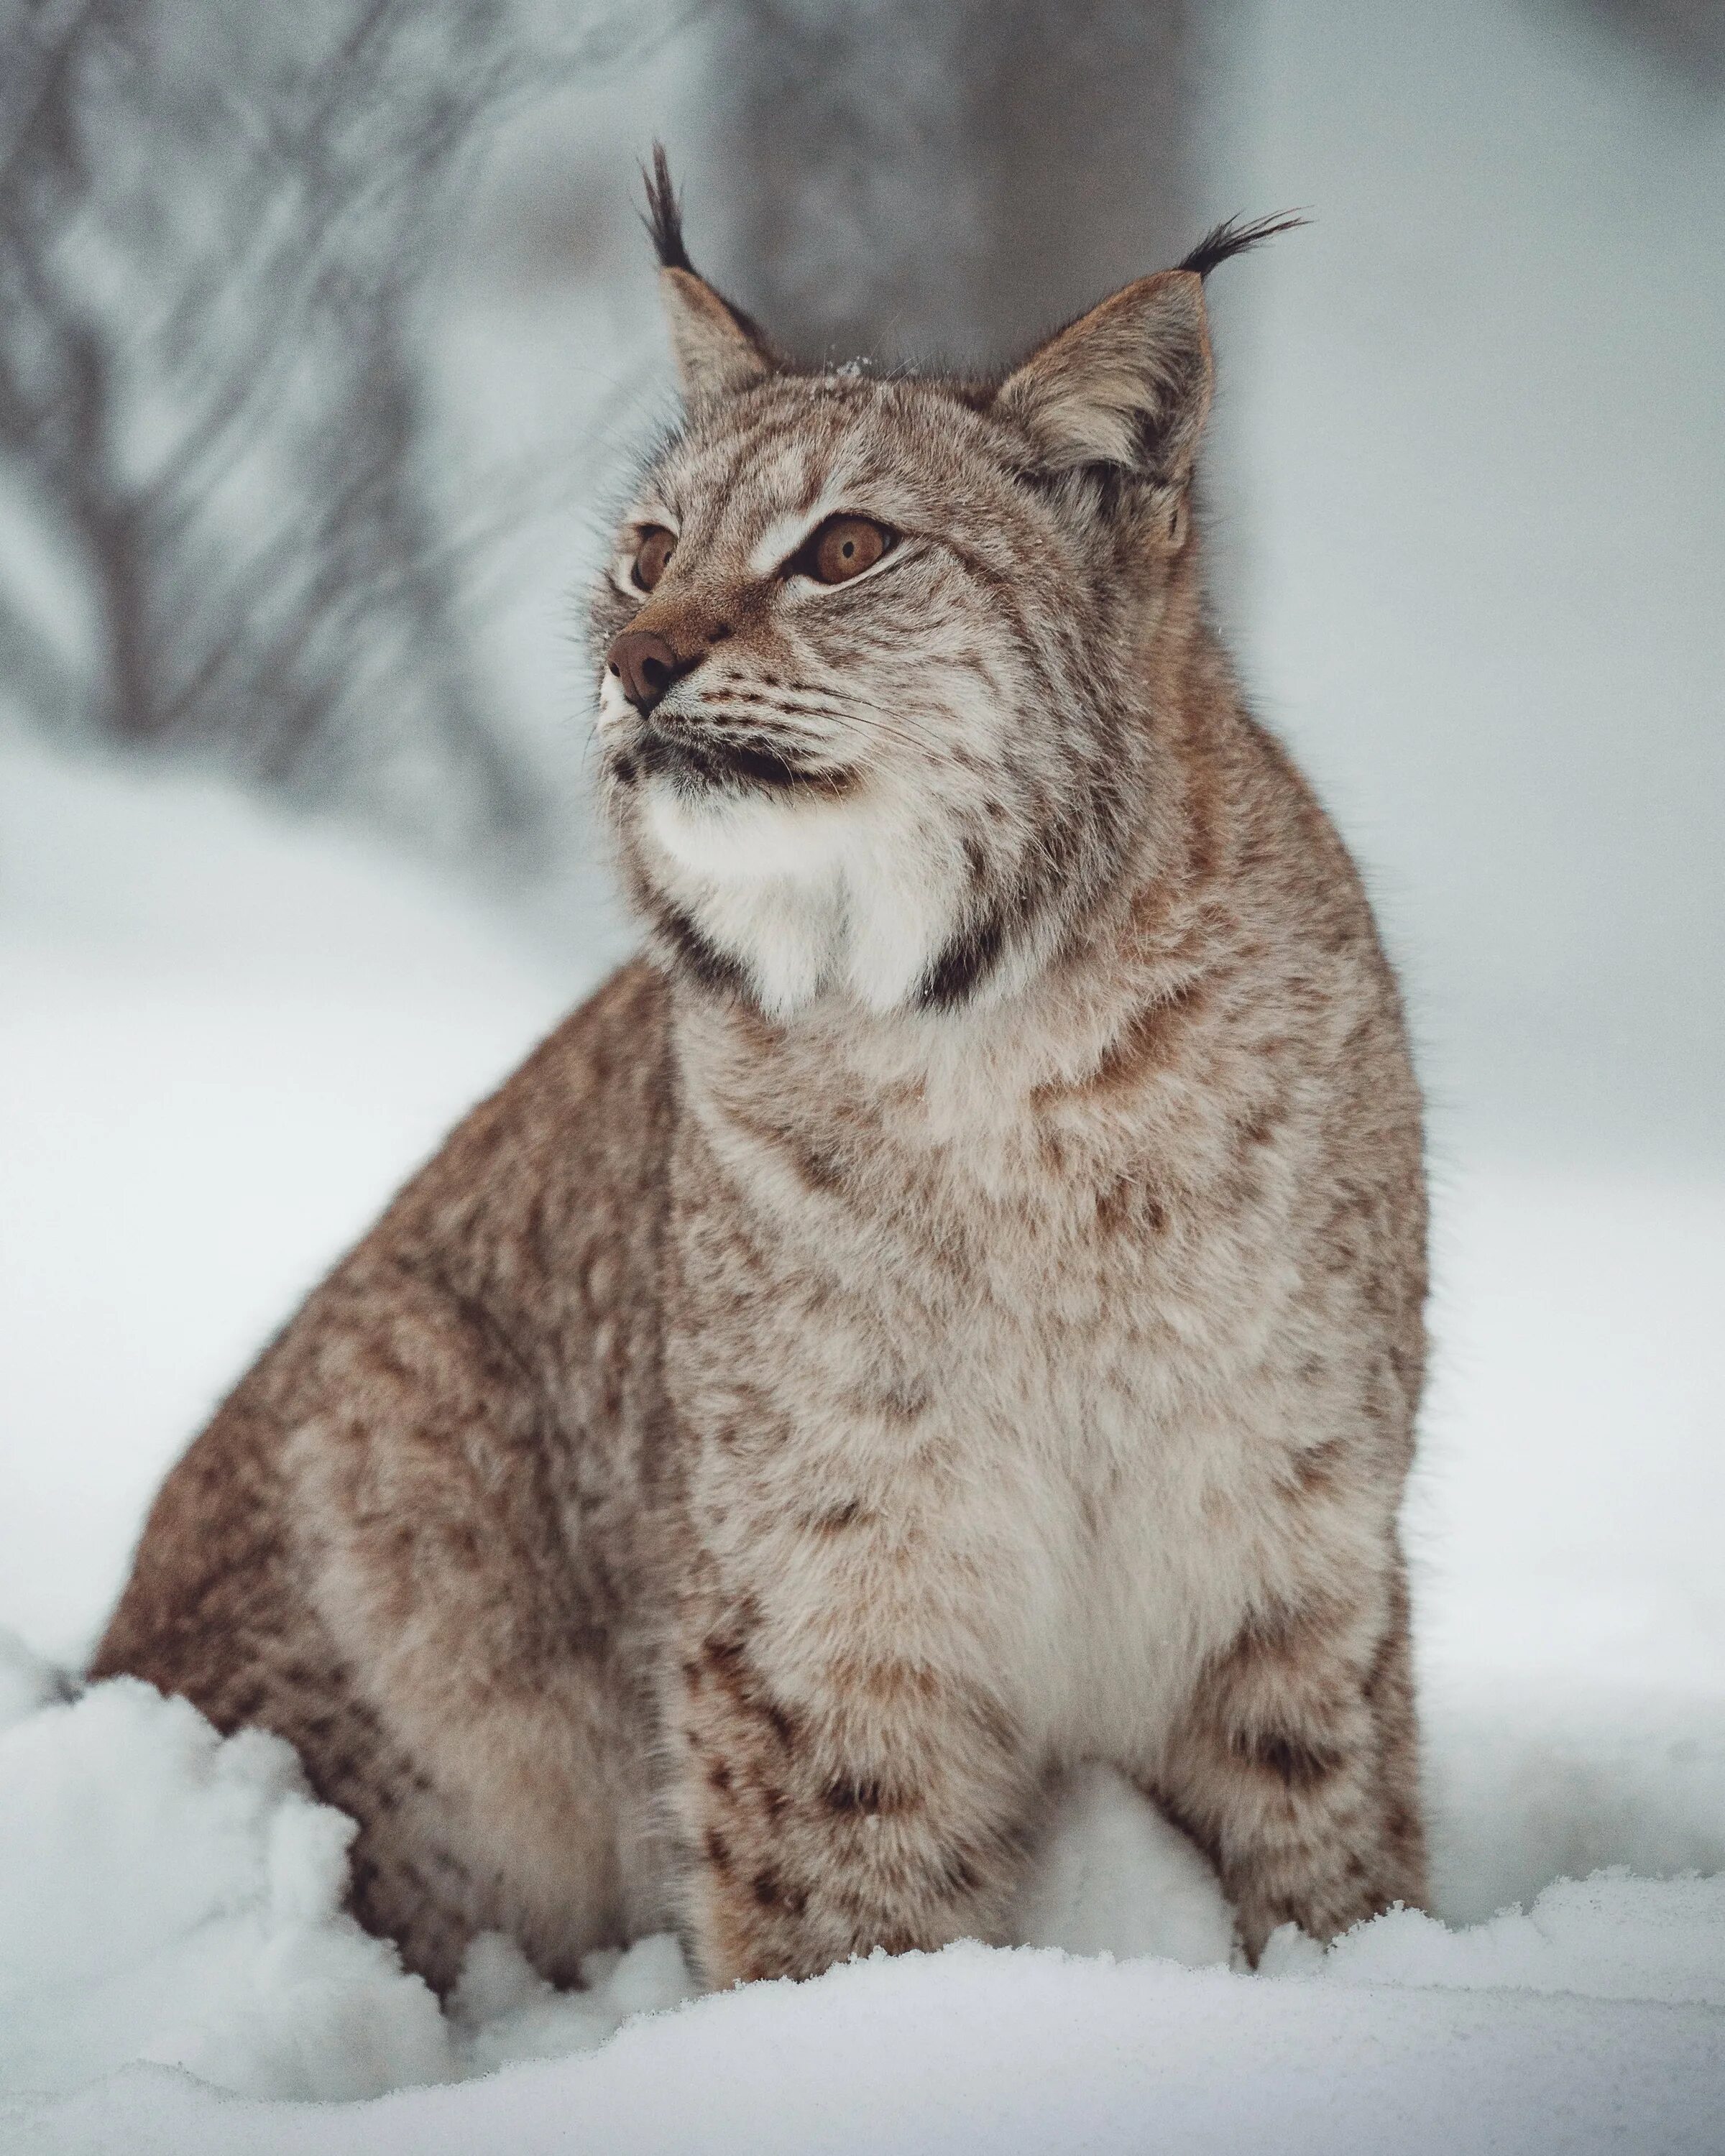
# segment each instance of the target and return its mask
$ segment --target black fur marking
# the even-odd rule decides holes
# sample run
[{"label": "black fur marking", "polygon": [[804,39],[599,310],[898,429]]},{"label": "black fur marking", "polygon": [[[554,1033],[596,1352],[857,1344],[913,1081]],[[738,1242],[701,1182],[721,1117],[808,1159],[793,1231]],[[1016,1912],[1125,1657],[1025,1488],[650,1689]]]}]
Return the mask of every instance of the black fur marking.
[{"label": "black fur marking", "polygon": [[1210,230],[1176,267],[1205,278],[1224,262],[1272,237],[1306,225],[1310,220],[1296,213],[1243,221],[1239,216],[1230,218]]},{"label": "black fur marking", "polygon": [[1235,1757],[1281,1781],[1290,1790],[1309,1791],[1338,1772],[1344,1763],[1341,1753],[1282,1732],[1264,1732],[1235,1737],[1232,1748]]},{"label": "black fur marking", "polygon": [[688,253],[683,233],[682,213],[670,175],[667,155],[662,143],[655,142],[651,167],[642,167],[647,207],[643,218],[661,268],[677,270],[700,280],[722,302],[739,327],[766,359],[776,365],[767,336],[754,318],[721,295],[697,271]]},{"label": "black fur marking", "polygon": [[655,924],[677,963],[688,977],[714,993],[741,996],[747,993],[747,983],[742,968],[735,959],[711,942],[691,918],[678,906],[662,901],[655,911]]},{"label": "black fur marking", "polygon": [[999,913],[993,913],[961,930],[931,963],[916,989],[914,1001],[923,1009],[954,1009],[968,999],[998,962],[1004,943],[1004,924]]},{"label": "black fur marking", "polygon": [[839,769],[810,769],[788,758],[771,746],[711,737],[698,739],[655,731],[641,736],[635,752],[643,770],[691,788],[717,788],[732,793],[765,790],[783,793],[806,788],[834,795],[848,791],[854,782],[850,774]]},{"label": "black fur marking", "polygon": [[880,1782],[871,1779],[855,1779],[842,1776],[829,1784],[824,1794],[826,1807],[834,1813],[877,1814],[886,1808],[884,1793]]},{"label": "black fur marking", "polygon": [[671,178],[665,145],[655,142],[651,169],[642,168],[648,207],[644,218],[661,267],[676,269],[698,275],[688,254],[683,235],[681,211]]}]

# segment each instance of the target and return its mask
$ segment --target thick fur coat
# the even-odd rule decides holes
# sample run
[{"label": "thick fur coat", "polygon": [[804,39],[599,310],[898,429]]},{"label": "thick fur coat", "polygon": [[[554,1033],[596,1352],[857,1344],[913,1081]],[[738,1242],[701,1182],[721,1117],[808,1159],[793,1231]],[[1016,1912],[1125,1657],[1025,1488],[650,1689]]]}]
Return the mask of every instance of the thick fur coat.
[{"label": "thick fur coat", "polygon": [[223,1728],[258,1722],[294,1741],[318,1792],[356,1815],[355,1907],[442,1986],[475,1930],[501,1927],[564,1980],[588,1948],[675,1923],[707,1981],[815,1972],[848,1953],[1004,1936],[1025,1853],[1060,1771],[1087,1758],[1118,1764],[1215,1860],[1251,1956],[1285,1921],[1322,1938],[1425,1889],[1406,1590],[1396,1527],[1422,1379],[1425,1221],[1419,1106],[1397,998],[1355,870],[1286,754],[1247,715],[1203,609],[1189,490],[1211,377],[1201,279],[1242,234],[1103,301],[999,384],[795,372],[690,266],[661,171],[653,206],[688,419],[647,466],[593,608],[604,792],[624,876],[652,942],[460,1128],[244,1379],[165,1485],[95,1666],[187,1693]]}]

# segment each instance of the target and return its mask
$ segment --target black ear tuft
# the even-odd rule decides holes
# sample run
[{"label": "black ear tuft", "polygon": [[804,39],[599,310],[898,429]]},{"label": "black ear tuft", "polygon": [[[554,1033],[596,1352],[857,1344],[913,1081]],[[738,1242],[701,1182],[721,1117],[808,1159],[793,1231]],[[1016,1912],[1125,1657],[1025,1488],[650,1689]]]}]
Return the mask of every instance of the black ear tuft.
[{"label": "black ear tuft", "polygon": [[681,213],[672,182],[666,152],[662,142],[655,142],[651,169],[642,167],[648,207],[644,219],[661,267],[696,274],[684,241]]},{"label": "black ear tuft", "polygon": [[1210,230],[1176,267],[1204,278],[1223,262],[1280,234],[1305,226],[1310,220],[1297,213],[1244,221],[1239,217],[1230,218]]},{"label": "black ear tuft", "polygon": [[685,395],[701,403],[752,387],[779,370],[779,364],[761,327],[744,311],[731,303],[696,270],[684,241],[681,214],[663,143],[655,142],[650,167],[642,168],[647,205],[644,218],[660,264],[659,282]]}]

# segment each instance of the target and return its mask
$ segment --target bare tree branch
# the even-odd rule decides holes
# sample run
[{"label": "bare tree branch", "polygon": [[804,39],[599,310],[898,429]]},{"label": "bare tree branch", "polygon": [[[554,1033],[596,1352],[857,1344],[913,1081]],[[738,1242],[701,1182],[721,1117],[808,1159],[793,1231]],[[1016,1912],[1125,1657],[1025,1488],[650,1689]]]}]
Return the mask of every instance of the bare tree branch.
[{"label": "bare tree branch", "polygon": [[[244,0],[0,0],[7,69],[0,95],[0,482],[8,460],[54,516],[86,581],[98,633],[80,698],[90,725],[134,743],[217,745],[247,770],[313,792],[347,784],[365,754],[382,765],[402,743],[434,761],[473,820],[520,823],[526,806],[470,679],[451,548],[424,468],[427,429],[415,357],[416,309],[444,230],[452,181],[492,120],[512,100],[618,58],[679,19],[673,11],[648,21],[626,0],[575,0],[559,19],[514,0],[298,0],[292,9],[258,9]],[[21,652],[37,646],[22,597],[0,591],[0,629]],[[37,654],[24,692],[67,704],[67,681]]]}]

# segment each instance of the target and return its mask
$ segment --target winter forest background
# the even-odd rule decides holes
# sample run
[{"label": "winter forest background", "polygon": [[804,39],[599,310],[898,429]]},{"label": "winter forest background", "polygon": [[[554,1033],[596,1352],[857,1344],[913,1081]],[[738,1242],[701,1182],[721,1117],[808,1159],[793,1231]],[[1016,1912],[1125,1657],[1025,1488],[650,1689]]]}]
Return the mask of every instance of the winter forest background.
[{"label": "winter forest background", "polygon": [[[636,169],[655,136],[670,146],[699,264],[802,353],[995,361],[1229,214],[1303,208],[1314,222],[1214,280],[1220,385],[1207,470],[1213,584],[1259,711],[1291,741],[1363,862],[1409,995],[1430,1098],[1436,1219],[1435,1377],[1413,1513],[1443,1917],[1455,1926],[1612,1864],[1651,1878],[1725,1871],[1725,14],[1705,0],[0,0],[0,1624],[69,1667],[89,1649],[159,1475],[263,1340],[439,1136],[631,943],[584,809],[588,694],[578,599],[634,452],[672,408]],[[181,2061],[254,2096],[361,2095],[531,2051],[482,2034],[533,2005],[501,1979],[466,2030],[352,2046],[386,1978],[318,1964],[315,2041],[244,1956],[286,1951],[251,1871],[185,1871],[190,1902],[256,1925],[221,1948],[257,1991],[248,2037],[210,2036],[212,1945],[183,1908],[131,1952],[138,1995],[113,1991],[105,1911],[175,1866],[187,1780],[141,1722],[70,1763],[22,1673],[0,1768],[0,2148],[8,2090],[64,2089],[135,2057]],[[1617,2022],[1534,2028],[1502,2010],[1504,2087],[1568,2090],[1579,2137],[1527,2146],[1713,2147],[1680,2066]],[[1721,2055],[1720,1991],[1672,1969],[1725,1969],[1725,1906],[1685,1902],[1582,1912],[1554,1989],[1698,2013],[1696,2056]],[[995,2032],[1005,2061],[955,2082],[954,2147],[980,2131],[970,2096],[1029,2074],[1018,2122],[1062,2085],[1045,2029],[1071,1999],[1019,1994],[993,1967],[840,2007],[907,2018],[891,2082],[930,2022]],[[1076,1830],[1092,1900],[1025,1935],[1204,1960],[1131,1907],[1173,1876],[1104,1794]],[[1257,2007],[1173,1989],[1151,1999],[1213,2074],[1163,2095],[1182,2147],[1228,2147],[1218,2088]],[[595,2146],[653,2146],[639,2090],[681,2087],[655,2023],[588,2062]],[[1398,2147],[1457,2144],[1422,2075],[1459,2024],[1398,2037],[1362,2008],[1359,2061],[1381,2054],[1411,2107]],[[714,2074],[832,2040],[815,2005],[788,2039],[767,2005],[709,2001]],[[1363,1984],[1517,1983],[1514,1938],[1461,1967],[1369,1948]],[[679,1985],[624,1972],[578,2030],[557,2001],[540,2050],[572,2051]],[[31,2147],[145,2145],[69,2097]],[[153,1834],[90,1828],[117,1785],[162,1776]],[[181,2085],[144,2082],[138,2102],[187,2105],[163,2146],[218,2133]],[[1666,2108],[1620,2144],[1608,2130],[1637,2072]],[[253,1832],[299,1801],[241,1777]],[[471,2144],[424,2113],[400,2145]],[[168,2033],[143,2035],[146,1991],[175,2000]],[[541,2146],[525,2082],[512,2145]],[[737,2144],[768,2145],[741,2095]]]}]

